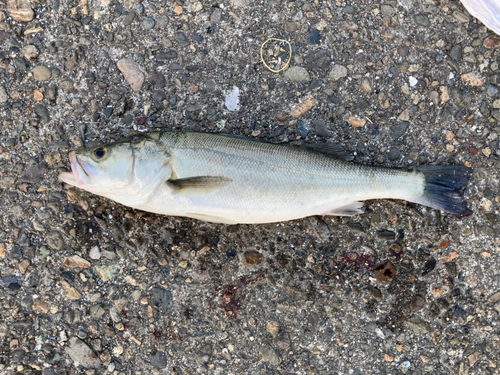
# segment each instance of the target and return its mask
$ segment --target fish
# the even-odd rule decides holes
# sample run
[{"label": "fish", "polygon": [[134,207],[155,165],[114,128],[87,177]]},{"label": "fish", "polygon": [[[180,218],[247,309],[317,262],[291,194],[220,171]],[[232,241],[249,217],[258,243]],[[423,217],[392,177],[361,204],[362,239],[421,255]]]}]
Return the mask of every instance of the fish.
[{"label": "fish", "polygon": [[255,224],[287,221],[318,215],[351,216],[363,213],[363,201],[377,199],[398,199],[423,205],[461,217],[469,213],[463,193],[473,170],[465,166],[443,165],[418,166],[411,168],[393,168],[365,165],[349,161],[334,147],[308,147],[262,142],[243,137],[210,133],[170,132],[151,132],[138,135],[127,140],[82,149],[70,152],[71,171],[60,173],[59,179],[68,184],[110,199],[128,207],[157,214],[187,217],[215,223],[234,224]]}]

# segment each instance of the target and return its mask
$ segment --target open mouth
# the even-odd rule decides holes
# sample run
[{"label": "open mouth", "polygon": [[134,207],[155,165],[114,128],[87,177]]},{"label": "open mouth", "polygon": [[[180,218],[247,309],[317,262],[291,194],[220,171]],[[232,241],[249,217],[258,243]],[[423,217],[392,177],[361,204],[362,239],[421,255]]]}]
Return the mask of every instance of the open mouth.
[{"label": "open mouth", "polygon": [[64,172],[59,175],[60,180],[74,186],[79,186],[90,183],[90,177],[85,167],[89,167],[84,161],[79,160],[75,152],[70,152],[69,156],[71,163],[71,172]]}]

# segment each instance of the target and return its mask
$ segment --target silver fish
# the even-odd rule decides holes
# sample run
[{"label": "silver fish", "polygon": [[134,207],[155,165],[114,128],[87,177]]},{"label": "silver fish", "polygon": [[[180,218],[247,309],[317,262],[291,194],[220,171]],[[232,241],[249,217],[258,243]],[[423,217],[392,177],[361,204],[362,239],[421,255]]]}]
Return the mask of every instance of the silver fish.
[{"label": "silver fish", "polygon": [[468,214],[467,205],[460,193],[469,180],[471,169],[464,166],[420,166],[410,170],[369,166],[353,163],[320,149],[267,143],[237,137],[205,133],[186,133],[165,132],[161,133],[146,133],[131,140],[70,152],[72,171],[59,174],[59,179],[69,184],[134,208],[159,214],[189,217],[206,221],[230,224],[279,222],[315,215],[329,215],[350,216],[361,213],[364,200],[389,198],[410,201],[461,216]]}]

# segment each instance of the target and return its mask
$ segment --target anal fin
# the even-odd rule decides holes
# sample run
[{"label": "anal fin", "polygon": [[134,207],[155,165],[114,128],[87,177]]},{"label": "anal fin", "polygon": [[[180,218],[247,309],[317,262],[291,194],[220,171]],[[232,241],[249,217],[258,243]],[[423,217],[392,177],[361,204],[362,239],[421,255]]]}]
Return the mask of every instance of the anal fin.
[{"label": "anal fin", "polygon": [[219,223],[231,225],[239,224],[239,222],[225,217],[213,215],[212,214],[190,213],[186,213],[186,216],[192,218],[199,220],[215,223]]},{"label": "anal fin", "polygon": [[169,180],[166,182],[174,191],[175,195],[206,195],[223,188],[232,181],[230,178],[219,176],[199,176],[193,177],[179,179]]},{"label": "anal fin", "polygon": [[364,213],[364,211],[363,207],[364,203],[362,202],[356,201],[344,206],[336,208],[334,210],[327,212],[323,213],[323,215],[338,216],[353,216],[355,215]]}]

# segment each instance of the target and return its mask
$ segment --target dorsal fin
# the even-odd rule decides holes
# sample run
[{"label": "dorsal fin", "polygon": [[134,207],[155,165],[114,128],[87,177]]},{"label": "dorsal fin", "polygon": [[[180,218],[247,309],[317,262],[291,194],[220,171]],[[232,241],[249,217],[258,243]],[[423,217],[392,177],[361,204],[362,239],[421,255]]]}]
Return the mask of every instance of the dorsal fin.
[{"label": "dorsal fin", "polygon": [[[306,147],[314,150],[318,152],[336,156],[343,159],[347,161],[351,161],[354,159],[354,155],[349,151],[344,148],[341,144],[328,142],[320,142],[322,143],[308,144],[296,144],[276,143],[282,145],[292,145],[298,147]],[[221,134],[222,136],[232,138],[246,140],[255,142],[266,143],[272,143],[265,140],[248,137],[246,136],[230,134]]]},{"label": "dorsal fin", "polygon": [[354,155],[343,147],[341,144],[333,143],[327,142],[329,143],[302,144],[300,147],[305,147],[310,148],[316,151],[328,154],[337,156],[345,160],[350,161],[354,159]]}]

